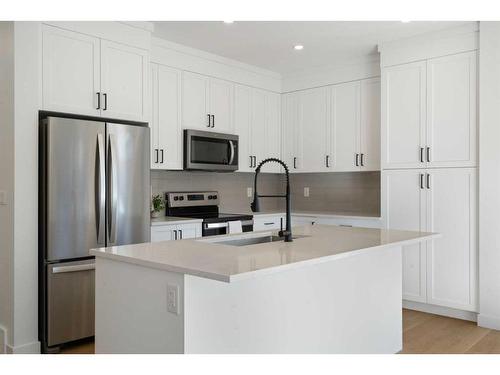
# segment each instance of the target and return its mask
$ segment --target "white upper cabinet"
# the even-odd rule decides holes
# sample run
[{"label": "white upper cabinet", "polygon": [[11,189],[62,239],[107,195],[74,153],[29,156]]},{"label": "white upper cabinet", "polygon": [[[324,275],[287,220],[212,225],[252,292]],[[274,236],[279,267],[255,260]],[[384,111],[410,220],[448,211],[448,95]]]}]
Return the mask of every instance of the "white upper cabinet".
[{"label": "white upper cabinet", "polygon": [[182,133],[180,119],[180,113],[181,71],[161,65],[151,64],[152,68],[151,80],[152,82],[152,113],[150,125],[152,138],[151,145],[152,152],[151,159],[151,167],[154,169],[183,169],[182,150]]},{"label": "white upper cabinet", "polygon": [[467,52],[419,62],[384,68],[382,72],[382,164],[384,168],[461,167],[477,166],[477,116],[476,111],[477,99],[476,70],[477,52]]},{"label": "white upper cabinet", "polygon": [[360,82],[353,82],[344,84],[336,85],[331,88],[331,113],[332,119],[330,127],[330,150],[332,162],[332,170],[341,172],[358,170],[361,164],[360,145]]},{"label": "white upper cabinet", "polygon": [[429,147],[429,154],[428,167],[475,166],[477,161],[477,150],[476,145],[477,141],[476,90],[476,66],[477,56],[476,51],[428,60],[427,65],[427,137],[426,147]]},{"label": "white upper cabinet", "polygon": [[96,116],[101,115],[97,103],[97,96],[100,89],[100,40],[83,34],[72,32],[49,26],[43,25],[42,33],[43,45],[42,51],[43,57],[42,67],[43,71],[42,83],[43,87],[43,108],[47,110]]},{"label": "white upper cabinet", "polygon": [[234,92],[234,126],[235,132],[239,137],[238,147],[239,167],[238,171],[243,172],[248,172],[253,171],[253,157],[251,151],[251,119],[252,103],[251,99],[252,95],[252,88],[242,85],[235,85]]},{"label": "white upper cabinet", "polygon": [[327,88],[318,88],[301,91],[299,95],[299,101],[300,105],[299,112],[299,123],[301,136],[298,141],[302,156],[299,161],[299,169],[309,172],[322,172],[327,170],[327,163],[331,162],[326,159],[331,157],[327,151],[328,119],[328,111],[329,107],[328,102]]},{"label": "white upper cabinet", "polygon": [[300,136],[299,117],[299,93],[297,92],[284,94],[282,97],[282,159],[287,165],[291,173],[299,171],[297,158],[299,160],[301,151],[299,147]]},{"label": "white upper cabinet", "polygon": [[209,83],[209,101],[210,113],[212,117],[212,130],[217,132],[226,133],[232,133],[233,131],[232,117],[233,101],[233,90],[234,84],[226,81],[210,78]]},{"label": "white upper cabinet", "polygon": [[42,67],[43,109],[56,111],[121,119],[142,121],[147,119],[148,69],[149,64],[148,51],[61,29],[43,24],[42,35],[43,43],[42,50],[43,60]]},{"label": "white upper cabinet", "polygon": [[147,118],[147,89],[149,62],[147,51],[138,48],[126,46],[118,43],[102,40],[101,43],[101,102],[102,115],[106,117],[135,120],[142,120]]},{"label": "white upper cabinet", "polygon": [[229,82],[190,72],[183,72],[182,79],[182,126],[186,129],[194,129],[226,133],[233,133],[233,128],[232,120],[233,116],[233,84]]},{"label": "white upper cabinet", "polygon": [[182,72],[182,124],[183,128],[205,130],[210,130],[212,122],[212,119],[209,113],[209,104],[208,100],[209,90],[209,81],[208,77],[199,74],[187,72]]},{"label": "white upper cabinet", "polygon": [[[234,92],[234,121],[235,131],[239,138],[239,172],[252,172],[263,159],[271,157],[280,158],[281,133],[280,110],[280,95],[278,94],[241,85],[235,85]],[[269,163],[262,168],[262,172],[276,173],[280,171],[279,165]]]},{"label": "white upper cabinet", "polygon": [[360,104],[361,117],[360,122],[360,169],[367,171],[375,171],[380,170],[380,141],[381,137],[380,130],[380,79],[377,78],[361,81]]},{"label": "white upper cabinet", "polygon": [[477,311],[477,202],[477,172],[475,168],[441,168],[427,170],[428,184],[426,180],[427,194],[426,231],[441,233],[441,237],[429,242],[427,253],[427,295],[428,303],[464,310]]},{"label": "white upper cabinet", "polygon": [[417,62],[382,69],[382,168],[420,168],[424,166],[425,135],[426,62]]}]

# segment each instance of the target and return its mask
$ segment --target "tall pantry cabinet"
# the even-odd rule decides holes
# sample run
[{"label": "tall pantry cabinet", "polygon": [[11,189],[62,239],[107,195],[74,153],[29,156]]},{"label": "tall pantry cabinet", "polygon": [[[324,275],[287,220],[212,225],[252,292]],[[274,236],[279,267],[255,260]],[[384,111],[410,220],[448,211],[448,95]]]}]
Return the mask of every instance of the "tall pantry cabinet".
[{"label": "tall pantry cabinet", "polygon": [[403,247],[403,298],[408,301],[477,313],[477,264],[478,252],[477,229],[477,94],[476,79],[477,51],[469,51],[414,62],[382,67],[382,105],[381,109],[382,125],[382,214],[385,226],[392,229],[416,230],[441,233],[441,237],[423,244]]}]

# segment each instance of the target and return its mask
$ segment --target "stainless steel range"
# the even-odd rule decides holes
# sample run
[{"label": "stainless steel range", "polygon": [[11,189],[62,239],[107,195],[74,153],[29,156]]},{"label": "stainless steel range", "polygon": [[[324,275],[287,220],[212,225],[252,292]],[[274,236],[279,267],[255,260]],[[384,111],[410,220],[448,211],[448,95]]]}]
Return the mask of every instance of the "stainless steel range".
[{"label": "stainless steel range", "polygon": [[234,221],[241,221],[243,232],[248,232],[253,230],[253,215],[249,214],[219,213],[219,206],[220,199],[217,191],[210,191],[206,192],[172,192],[166,193],[166,215],[170,216],[194,218],[199,218],[203,219],[202,228],[202,236],[220,235],[229,233],[229,222]]}]

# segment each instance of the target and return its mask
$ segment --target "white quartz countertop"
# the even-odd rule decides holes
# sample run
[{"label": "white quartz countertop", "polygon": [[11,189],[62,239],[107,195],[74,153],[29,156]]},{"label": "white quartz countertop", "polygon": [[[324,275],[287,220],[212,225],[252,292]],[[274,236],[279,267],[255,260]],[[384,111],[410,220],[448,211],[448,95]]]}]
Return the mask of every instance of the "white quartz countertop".
[{"label": "white quartz countertop", "polygon": [[433,233],[379,229],[318,225],[293,227],[293,234],[305,236],[288,243],[281,241],[244,246],[235,246],[213,242],[228,239],[268,235],[276,232],[267,231],[211,237],[200,239],[190,239],[175,241],[168,241],[111,247],[90,250],[91,255],[174,272],[193,275],[226,282],[231,282],[261,275],[333,260],[385,248],[416,243],[440,236]]},{"label": "white quartz countertop", "polygon": [[168,225],[181,224],[198,223],[202,223],[203,219],[191,218],[178,217],[170,216],[162,216],[160,217],[151,219],[151,226]]}]

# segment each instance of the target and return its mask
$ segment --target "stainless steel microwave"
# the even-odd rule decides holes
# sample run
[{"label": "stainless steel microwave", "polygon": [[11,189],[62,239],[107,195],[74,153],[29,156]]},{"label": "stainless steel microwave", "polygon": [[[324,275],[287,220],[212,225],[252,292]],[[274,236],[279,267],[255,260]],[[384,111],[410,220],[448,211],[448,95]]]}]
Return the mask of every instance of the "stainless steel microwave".
[{"label": "stainless steel microwave", "polygon": [[194,130],[184,130],[184,170],[198,170],[227,172],[236,171],[238,168],[238,136],[236,135],[210,132]]}]

